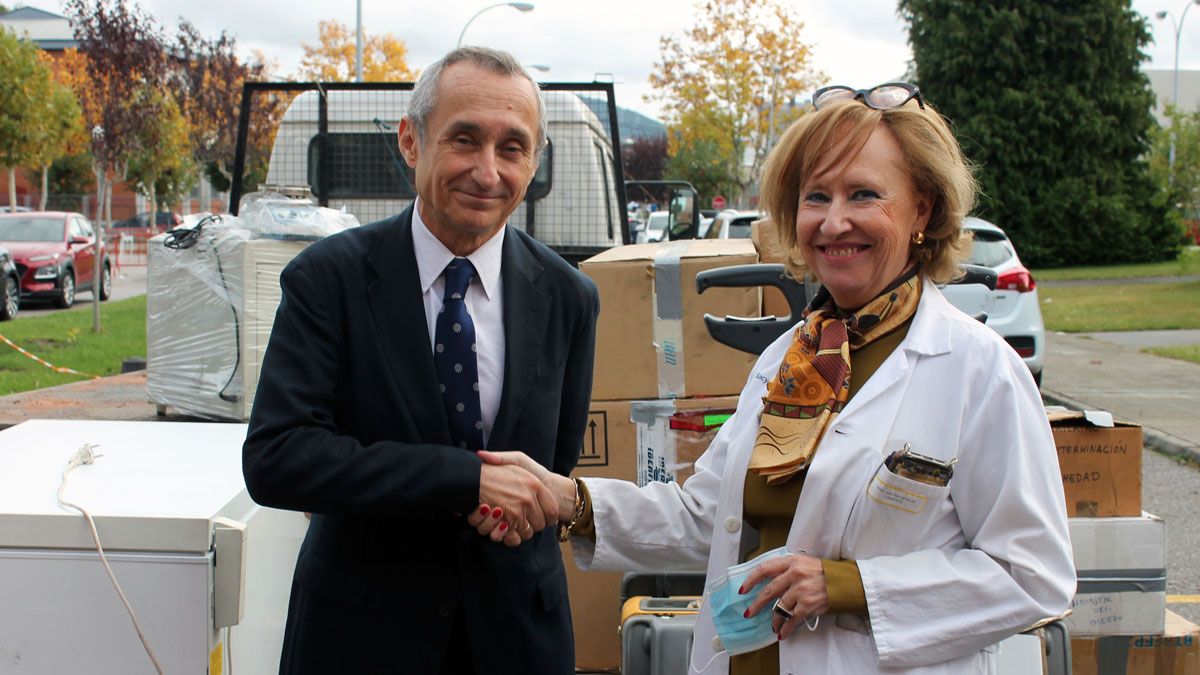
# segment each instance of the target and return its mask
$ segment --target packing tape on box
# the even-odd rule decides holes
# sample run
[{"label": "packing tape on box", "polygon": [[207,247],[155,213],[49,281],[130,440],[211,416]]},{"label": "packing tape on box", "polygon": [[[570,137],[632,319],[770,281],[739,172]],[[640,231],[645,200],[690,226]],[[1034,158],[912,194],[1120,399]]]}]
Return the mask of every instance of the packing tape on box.
[{"label": "packing tape on box", "polygon": [[680,398],[685,396],[683,328],[683,283],[681,271],[680,258],[689,246],[688,242],[672,242],[660,249],[654,257],[653,307],[654,311],[653,336],[657,359],[657,372],[658,394],[660,398]]},{"label": "packing tape on box", "polygon": [[1077,574],[1077,594],[1139,592],[1166,592],[1166,569],[1126,569],[1124,570],[1080,570]]},{"label": "packing tape on box", "polygon": [[669,428],[669,418],[675,411],[675,403],[669,399],[664,401],[634,401],[630,403],[630,420],[636,425],[637,437],[637,468],[636,481],[639,486],[644,486],[652,482],[660,482],[669,483],[675,480],[676,467],[674,437]]}]

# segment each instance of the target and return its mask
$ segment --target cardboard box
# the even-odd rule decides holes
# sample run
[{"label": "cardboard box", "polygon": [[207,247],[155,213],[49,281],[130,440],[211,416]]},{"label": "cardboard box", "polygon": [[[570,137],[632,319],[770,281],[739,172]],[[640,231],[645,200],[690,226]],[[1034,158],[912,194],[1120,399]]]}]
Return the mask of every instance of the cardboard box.
[{"label": "cardboard box", "polygon": [[1069,528],[1078,580],[1077,592],[1072,604],[1073,613],[1064,620],[1072,635],[1085,636],[1112,635],[1149,635],[1163,633],[1166,604],[1166,537],[1164,520],[1145,512],[1141,517],[1069,518]]},{"label": "cardboard box", "polygon": [[1096,412],[1055,411],[1048,413],[1057,451],[1066,499],[1067,515],[1075,517],[1141,516],[1142,447],[1142,428],[1136,424],[1113,421],[1110,413]]},{"label": "cardboard box", "polygon": [[1161,635],[1085,637],[1071,637],[1073,675],[1200,675],[1200,628],[1167,609],[1165,613],[1165,627]]},{"label": "cardboard box", "polygon": [[756,357],[719,344],[709,336],[702,318],[706,312],[715,315],[760,316],[760,288],[713,288],[701,295],[696,291],[695,274],[708,269],[758,262],[758,257],[751,242],[744,240],[690,240],[614,247],[581,263],[580,269],[598,285],[601,307],[598,328],[592,400],[626,400],[676,398],[735,394],[742,389]]},{"label": "cardboard box", "polygon": [[[778,239],[773,221],[766,219],[753,222],[751,232],[751,240],[759,255],[759,261],[763,263],[785,263],[786,253]],[[774,287],[764,287],[762,298],[762,312],[763,316],[773,315],[777,317],[785,317],[791,314],[790,308],[782,293]]]},{"label": "cardboard box", "polygon": [[[639,476],[662,481],[677,480],[681,482],[691,475],[691,465],[708,446],[717,431],[716,422],[736,406],[737,396],[657,401],[593,401],[579,466],[573,474],[582,477],[593,476],[637,481]],[[621,609],[620,588],[623,574],[618,572],[581,571],[575,565],[569,543],[563,543],[562,554],[566,567],[575,638],[576,669],[598,671],[619,669],[621,664],[620,639],[617,632]]]}]

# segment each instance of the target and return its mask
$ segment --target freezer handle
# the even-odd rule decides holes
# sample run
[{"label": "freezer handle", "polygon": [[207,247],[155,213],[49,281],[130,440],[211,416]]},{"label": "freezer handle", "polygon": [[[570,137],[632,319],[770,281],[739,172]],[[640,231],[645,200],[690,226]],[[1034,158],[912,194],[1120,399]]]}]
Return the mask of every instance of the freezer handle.
[{"label": "freezer handle", "polygon": [[215,628],[234,626],[240,622],[244,614],[244,591],[246,524],[219,516],[213,519],[214,595],[214,618]]}]

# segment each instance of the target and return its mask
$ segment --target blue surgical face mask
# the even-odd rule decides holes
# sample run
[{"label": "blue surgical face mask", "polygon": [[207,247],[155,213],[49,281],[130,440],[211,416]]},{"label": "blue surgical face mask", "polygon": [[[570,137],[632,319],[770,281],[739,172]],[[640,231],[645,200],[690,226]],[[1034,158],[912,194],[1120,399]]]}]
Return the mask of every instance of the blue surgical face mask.
[{"label": "blue surgical face mask", "polygon": [[721,646],[718,650],[727,652],[731,655],[742,654],[760,649],[779,640],[772,626],[772,613],[769,607],[765,607],[752,617],[746,618],[744,614],[762,588],[771,579],[765,579],[743,594],[738,592],[750,573],[763,562],[790,554],[786,548],[781,547],[762,554],[753,559],[728,568],[725,574],[706,583],[707,601]]}]

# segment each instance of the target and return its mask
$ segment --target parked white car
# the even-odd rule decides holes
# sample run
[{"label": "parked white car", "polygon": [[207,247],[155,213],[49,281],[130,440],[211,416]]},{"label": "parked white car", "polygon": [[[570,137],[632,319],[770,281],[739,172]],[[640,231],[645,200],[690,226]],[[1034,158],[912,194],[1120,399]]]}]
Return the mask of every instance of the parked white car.
[{"label": "parked white car", "polygon": [[711,224],[702,236],[709,239],[725,239],[750,238],[751,234],[752,224],[763,217],[763,213],[755,210],[744,210],[726,209],[716,215]]},{"label": "parked white car", "polygon": [[972,316],[984,313],[988,316],[986,323],[1004,338],[1024,360],[1040,387],[1045,347],[1045,330],[1034,278],[1021,262],[1011,242],[1001,228],[987,221],[973,217],[964,219],[964,228],[974,235],[974,245],[968,262],[995,270],[998,278],[995,291],[990,291],[980,284],[954,284],[945,286],[942,290],[947,299],[959,309]]},{"label": "parked white car", "polygon": [[665,241],[669,219],[669,214],[665,211],[655,211],[648,215],[645,226],[636,232],[635,243],[651,243]]}]

